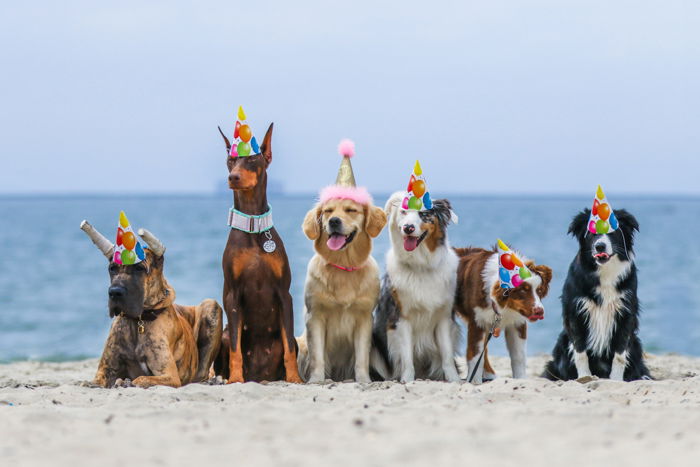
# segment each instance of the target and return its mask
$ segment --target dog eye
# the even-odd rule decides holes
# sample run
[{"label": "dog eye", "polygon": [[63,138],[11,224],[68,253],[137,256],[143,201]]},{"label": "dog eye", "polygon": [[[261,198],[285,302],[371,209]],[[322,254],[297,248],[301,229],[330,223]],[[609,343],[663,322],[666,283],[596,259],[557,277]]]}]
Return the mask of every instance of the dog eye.
[{"label": "dog eye", "polygon": [[118,271],[118,265],[114,263],[111,263],[108,269],[109,273],[114,274]]},{"label": "dog eye", "polygon": [[325,214],[329,214],[333,212],[333,209],[329,208],[328,208],[323,211]]},{"label": "dog eye", "polygon": [[407,211],[403,210],[401,210],[400,213],[402,215],[406,215],[407,213]]},{"label": "dog eye", "polygon": [[354,213],[359,212],[356,209],[352,208],[345,208],[345,212],[348,213]]}]

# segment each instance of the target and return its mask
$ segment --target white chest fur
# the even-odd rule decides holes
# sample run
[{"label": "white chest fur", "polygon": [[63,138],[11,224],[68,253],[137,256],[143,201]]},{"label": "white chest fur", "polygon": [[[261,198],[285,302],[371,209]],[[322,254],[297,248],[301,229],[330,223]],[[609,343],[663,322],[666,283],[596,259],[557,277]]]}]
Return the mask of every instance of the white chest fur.
[{"label": "white chest fur", "polygon": [[615,318],[623,309],[623,301],[626,295],[617,290],[617,284],[629,274],[632,262],[622,261],[615,255],[609,262],[599,267],[600,285],[595,291],[600,298],[600,304],[593,300],[586,298],[579,298],[578,303],[579,312],[586,315],[588,326],[588,335],[587,348],[597,355],[603,355],[608,348],[612,335],[615,329]]}]

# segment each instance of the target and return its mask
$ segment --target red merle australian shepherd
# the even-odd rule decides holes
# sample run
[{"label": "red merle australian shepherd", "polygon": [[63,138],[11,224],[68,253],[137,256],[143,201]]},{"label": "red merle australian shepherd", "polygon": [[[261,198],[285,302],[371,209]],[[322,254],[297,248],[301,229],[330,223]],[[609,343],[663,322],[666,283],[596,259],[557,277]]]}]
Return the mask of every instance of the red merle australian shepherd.
[{"label": "red merle australian shepherd", "polygon": [[637,272],[633,248],[634,234],[640,229],[634,216],[625,210],[614,210],[620,228],[608,234],[592,234],[586,229],[591,210],[587,209],[575,216],[567,231],[579,241],[579,251],[570,266],[563,290],[562,297],[564,327],[553,350],[553,359],[547,364],[543,376],[550,379],[574,379],[591,375],[603,378],[628,381],[649,378],[649,372],[644,362],[641,342],[637,334],[639,321],[639,307],[637,295]]}]

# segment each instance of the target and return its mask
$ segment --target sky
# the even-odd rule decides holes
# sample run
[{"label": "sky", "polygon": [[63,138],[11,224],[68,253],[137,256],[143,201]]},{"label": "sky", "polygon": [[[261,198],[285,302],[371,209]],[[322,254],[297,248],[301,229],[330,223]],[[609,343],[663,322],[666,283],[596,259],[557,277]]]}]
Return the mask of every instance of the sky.
[{"label": "sky", "polygon": [[216,125],[231,135],[238,105],[243,105],[259,141],[270,122],[275,122],[270,178],[290,193],[311,193],[334,181],[340,159],[335,148],[341,138],[353,138],[358,152],[353,160],[357,182],[378,193],[404,189],[415,160],[419,158],[432,193],[500,194],[590,194],[600,182],[608,193],[700,195],[700,2],[690,1],[405,1],[250,1],[245,2],[127,1],[1,2],[0,7],[0,193],[211,193],[226,181],[225,150]]}]

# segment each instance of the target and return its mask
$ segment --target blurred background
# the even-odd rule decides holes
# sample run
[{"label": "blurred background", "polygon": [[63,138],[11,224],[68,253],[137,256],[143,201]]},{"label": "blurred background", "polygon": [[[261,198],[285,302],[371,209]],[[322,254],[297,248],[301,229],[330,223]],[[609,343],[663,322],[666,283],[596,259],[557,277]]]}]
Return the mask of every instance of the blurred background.
[{"label": "blurred background", "polygon": [[[227,234],[226,218],[232,197],[226,188],[225,149],[216,125],[231,135],[238,105],[242,105],[259,140],[271,121],[275,122],[270,188],[275,220],[292,262],[297,335],[303,330],[302,289],[311,246],[298,227],[321,187],[334,181],[339,161],[335,147],[342,137],[356,140],[355,174],[382,205],[390,192],[405,188],[414,160],[420,158],[432,195],[451,199],[461,221],[450,230],[452,244],[489,246],[499,237],[556,271],[544,321],[531,327],[529,352],[549,352],[561,325],[558,295],[577,244],[565,233],[572,215],[591,204],[597,183],[602,184],[613,207],[630,209],[641,222],[637,251],[643,308],[641,334],[648,351],[700,354],[700,261],[692,236],[700,226],[700,188],[698,182],[700,135],[700,3],[688,1],[544,1],[360,2],[140,2],[98,3],[83,1],[0,3],[0,160],[0,361],[31,359],[63,360],[99,355],[108,330],[106,261],[77,227],[85,217],[109,238],[114,237],[119,210],[124,208],[134,226],[151,229],[168,246],[166,273],[183,305],[222,295],[220,260]],[[375,257],[382,263],[389,242],[384,232],[375,245]],[[504,353],[503,344],[497,341],[493,353]]]}]

